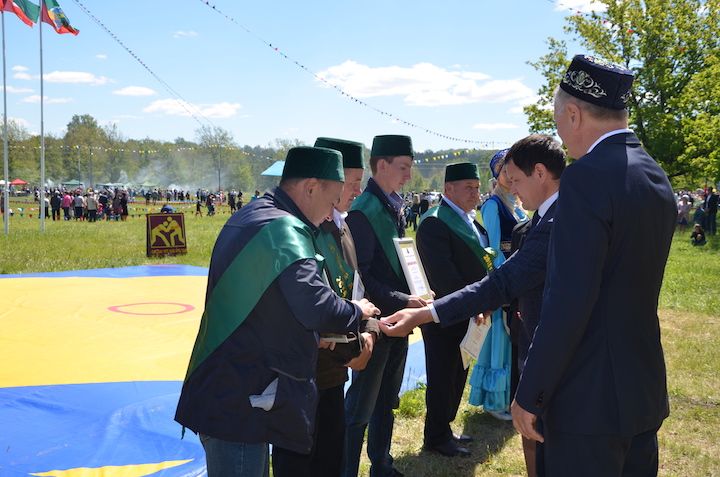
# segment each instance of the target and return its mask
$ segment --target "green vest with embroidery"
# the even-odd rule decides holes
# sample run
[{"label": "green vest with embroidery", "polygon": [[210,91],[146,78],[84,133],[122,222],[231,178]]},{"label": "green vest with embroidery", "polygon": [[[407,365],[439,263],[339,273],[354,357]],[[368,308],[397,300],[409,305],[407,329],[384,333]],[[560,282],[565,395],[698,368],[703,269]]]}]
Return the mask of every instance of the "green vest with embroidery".
[{"label": "green vest with embroidery", "polygon": [[321,228],[316,238],[317,251],[324,257],[324,266],[328,276],[328,280],[331,286],[338,296],[349,300],[352,299],[354,280],[354,269],[345,261],[342,250],[338,245],[336,240],[333,234]]}]

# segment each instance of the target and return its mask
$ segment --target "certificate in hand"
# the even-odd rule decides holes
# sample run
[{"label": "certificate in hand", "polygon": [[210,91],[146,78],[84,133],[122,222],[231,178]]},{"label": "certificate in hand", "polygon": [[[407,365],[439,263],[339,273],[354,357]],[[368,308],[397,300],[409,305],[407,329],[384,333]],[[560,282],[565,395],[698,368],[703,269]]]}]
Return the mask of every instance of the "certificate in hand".
[{"label": "certificate in hand", "polygon": [[483,323],[479,324],[476,324],[474,319],[470,319],[467,332],[460,344],[460,348],[463,361],[464,368],[467,369],[471,360],[473,359],[477,360],[477,359],[491,325]]},{"label": "certificate in hand", "polygon": [[413,239],[411,238],[394,238],[393,241],[411,294],[422,298],[426,300],[431,300],[432,296],[430,287],[422,264]]}]

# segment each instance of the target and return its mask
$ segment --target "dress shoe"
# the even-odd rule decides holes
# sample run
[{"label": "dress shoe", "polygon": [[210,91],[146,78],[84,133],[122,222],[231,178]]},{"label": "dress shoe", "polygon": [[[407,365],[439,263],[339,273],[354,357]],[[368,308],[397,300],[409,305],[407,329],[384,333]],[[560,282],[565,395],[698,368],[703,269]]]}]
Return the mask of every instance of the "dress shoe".
[{"label": "dress shoe", "polygon": [[466,448],[458,445],[452,438],[444,443],[436,445],[431,446],[425,445],[424,449],[432,452],[436,452],[442,455],[449,457],[455,457],[457,456],[466,457],[470,455],[470,451]]},{"label": "dress shoe", "polygon": [[471,442],[475,439],[474,438],[468,435],[462,434],[457,434],[453,433],[453,438],[456,442],[461,443],[467,443]]}]

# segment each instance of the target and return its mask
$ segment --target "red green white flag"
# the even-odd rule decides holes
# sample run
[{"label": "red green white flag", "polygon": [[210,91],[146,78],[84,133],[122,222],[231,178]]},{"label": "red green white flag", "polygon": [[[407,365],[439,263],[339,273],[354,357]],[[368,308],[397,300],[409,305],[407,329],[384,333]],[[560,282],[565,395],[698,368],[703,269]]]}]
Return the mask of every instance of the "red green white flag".
[{"label": "red green white flag", "polygon": [[70,33],[76,36],[80,31],[71,26],[63,11],[56,0],[41,0],[41,20],[46,23],[52,26],[58,34]]},{"label": "red green white flag", "polygon": [[0,0],[2,3],[2,10],[5,11],[15,13],[21,21],[31,27],[38,21],[39,11],[40,11],[39,6],[27,0]]}]

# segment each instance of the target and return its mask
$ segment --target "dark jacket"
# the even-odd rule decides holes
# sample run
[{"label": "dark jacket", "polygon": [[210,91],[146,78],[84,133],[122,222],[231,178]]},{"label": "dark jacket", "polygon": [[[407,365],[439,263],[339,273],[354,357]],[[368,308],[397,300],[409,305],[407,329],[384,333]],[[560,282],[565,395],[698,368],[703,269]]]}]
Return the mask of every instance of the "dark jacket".
[{"label": "dark jacket", "polygon": [[[317,399],[315,372],[317,356],[317,334],[313,330],[341,333],[357,329],[360,311],[354,304],[340,298],[321,280],[316,260],[302,259],[291,264],[271,283],[242,324],[190,374],[183,386],[175,418],[183,425],[194,431],[224,440],[251,443],[267,442],[301,453],[310,452]],[[263,226],[278,217],[290,214],[312,226],[282,190],[275,189],[234,214],[223,227],[213,250],[208,279],[208,296],[232,260]],[[251,407],[248,396],[261,394],[276,377],[279,381],[274,406],[268,411]],[[238,282],[237,287],[249,285]]]},{"label": "dark jacket", "polygon": [[[409,289],[404,276],[398,276],[393,270],[383,250],[367,217],[360,210],[351,210],[346,219],[354,239],[359,269],[366,291],[366,297],[381,310],[384,317],[406,307],[409,299]],[[392,219],[397,229],[398,237],[404,237],[405,224],[400,211],[394,209],[390,202],[378,185],[371,177],[364,192],[373,194],[384,204],[385,210]]]},{"label": "dark jacket", "polygon": [[447,326],[466,319],[467,314],[474,315],[489,310],[493,310],[516,299],[526,330],[534,330],[539,318],[546,273],[548,246],[554,221],[556,203],[550,207],[536,227],[532,228],[524,240],[521,248],[499,267],[479,282],[474,283],[451,295],[434,301],[434,306],[442,325]]},{"label": "dark jacket", "polygon": [[634,133],[622,133],[605,138],[593,150],[568,167],[563,173],[549,253],[548,271],[540,322],[536,330],[516,395],[517,402],[526,410],[542,417],[546,430],[589,435],[613,435],[632,436],[657,428],[668,414],[666,374],[657,313],[658,299],[677,215],[672,189],[665,173],[645,151]]},{"label": "dark jacket", "polygon": [[[416,235],[419,254],[427,275],[430,286],[436,295],[436,300],[461,289],[467,285],[481,280],[487,274],[480,260],[465,242],[440,219],[431,215],[424,218],[420,224]],[[467,328],[467,320],[477,314],[467,309],[460,310],[453,325],[444,325],[455,330],[463,336]],[[487,238],[487,232],[475,221],[475,226],[480,233]],[[449,209],[453,214],[457,213],[443,200],[439,206]],[[430,323],[422,326],[435,328],[441,325]]]}]

